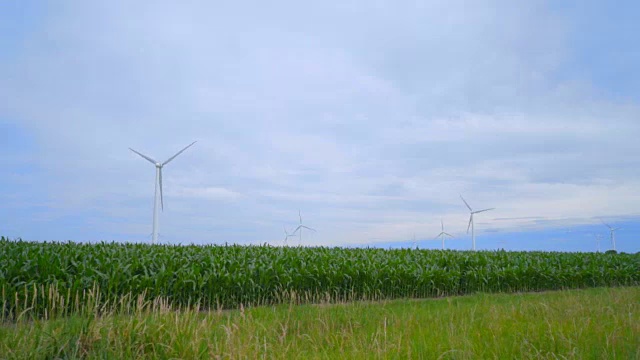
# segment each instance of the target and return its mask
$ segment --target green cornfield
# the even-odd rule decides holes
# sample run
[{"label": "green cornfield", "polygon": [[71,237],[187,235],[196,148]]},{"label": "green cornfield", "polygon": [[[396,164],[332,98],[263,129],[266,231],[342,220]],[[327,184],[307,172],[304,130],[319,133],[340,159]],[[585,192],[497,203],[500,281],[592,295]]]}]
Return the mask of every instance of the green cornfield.
[{"label": "green cornfield", "polygon": [[136,304],[162,299],[172,306],[218,309],[281,303],[290,301],[305,302],[368,300],[435,297],[483,292],[520,292],[608,286],[631,286],[640,284],[640,256],[635,254],[481,251],[477,252],[432,250],[360,248],[356,249],[317,247],[228,246],[162,245],[103,243],[95,244],[15,241],[2,237],[0,241],[0,307],[2,319],[14,319],[26,313],[41,316],[67,315],[79,311],[113,309],[126,311]]}]

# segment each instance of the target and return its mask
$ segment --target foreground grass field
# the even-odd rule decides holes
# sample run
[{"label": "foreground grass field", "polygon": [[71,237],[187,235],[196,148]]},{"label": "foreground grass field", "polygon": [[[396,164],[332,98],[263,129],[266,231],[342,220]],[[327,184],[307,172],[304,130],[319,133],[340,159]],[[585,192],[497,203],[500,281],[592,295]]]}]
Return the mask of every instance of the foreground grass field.
[{"label": "foreground grass field", "polygon": [[230,358],[361,359],[384,358],[411,359],[640,359],[640,287],[623,287],[520,294],[477,294],[468,296],[421,300],[397,300],[385,302],[359,302],[344,304],[282,305],[209,312],[193,310],[173,311],[159,303],[141,303],[131,316],[114,313],[97,316],[89,314],[49,320],[22,320],[0,326],[0,358],[14,359],[63,358],[203,358]]}]

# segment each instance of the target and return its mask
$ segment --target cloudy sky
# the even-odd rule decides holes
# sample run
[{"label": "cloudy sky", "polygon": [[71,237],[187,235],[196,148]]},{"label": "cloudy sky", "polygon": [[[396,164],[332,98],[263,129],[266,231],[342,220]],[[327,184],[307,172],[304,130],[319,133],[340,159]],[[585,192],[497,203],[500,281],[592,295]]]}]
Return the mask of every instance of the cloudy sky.
[{"label": "cloudy sky", "polygon": [[[434,1],[326,1],[319,2],[279,1],[267,5],[258,1],[155,1],[63,2],[7,1],[0,3],[0,234],[31,240],[118,241],[150,242],[155,167],[127,149],[131,147],[162,162],[193,141],[199,141],[164,168],[164,211],[160,216],[160,241],[168,243],[283,243],[283,226],[296,227],[300,209],[305,224],[319,231],[303,235],[303,244],[338,246],[407,246],[415,236],[421,248],[439,247],[440,219],[454,236],[448,247],[469,249],[468,212],[459,193],[476,209],[496,207],[477,216],[478,248],[496,248],[595,251],[594,234],[609,235],[599,219],[623,228],[617,233],[618,251],[640,251],[640,86],[639,3],[595,1]],[[603,238],[602,250],[611,247]]]}]

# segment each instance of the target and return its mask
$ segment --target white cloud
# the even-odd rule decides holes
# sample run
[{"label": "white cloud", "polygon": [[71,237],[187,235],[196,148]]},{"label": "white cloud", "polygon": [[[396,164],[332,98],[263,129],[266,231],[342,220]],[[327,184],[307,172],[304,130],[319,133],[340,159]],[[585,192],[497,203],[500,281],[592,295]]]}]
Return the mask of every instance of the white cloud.
[{"label": "white cloud", "polygon": [[46,194],[58,207],[79,214],[88,208],[105,213],[104,221],[92,219],[96,233],[113,227],[113,219],[131,218],[131,224],[145,223],[153,194],[153,168],[126,149],[130,147],[162,160],[195,139],[200,142],[164,170],[166,207],[160,232],[183,235],[193,240],[280,241],[281,224],[294,222],[300,208],[319,231],[309,242],[322,245],[405,240],[414,233],[437,235],[441,216],[455,233],[466,230],[465,210],[457,195],[462,192],[480,206],[495,206],[497,210],[483,219],[491,228],[503,230],[548,226],[556,221],[579,225],[601,215],[629,216],[636,213],[640,175],[638,107],[604,97],[588,79],[567,75],[562,71],[572,57],[570,22],[540,2],[451,2],[436,4],[365,2],[254,4],[167,3],[147,4],[115,1],[105,5],[81,2],[51,9],[44,22],[23,39],[25,45],[1,63],[0,114],[35,134],[38,146],[29,157],[44,173]]}]

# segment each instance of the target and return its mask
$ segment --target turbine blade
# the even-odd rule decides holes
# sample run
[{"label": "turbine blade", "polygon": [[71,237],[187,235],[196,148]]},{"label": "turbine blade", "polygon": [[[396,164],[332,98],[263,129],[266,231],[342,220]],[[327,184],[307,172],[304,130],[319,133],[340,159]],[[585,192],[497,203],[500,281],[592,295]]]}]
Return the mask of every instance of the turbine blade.
[{"label": "turbine blade", "polygon": [[605,223],[601,218],[600,220],[601,222],[610,229],[612,228],[609,224]]},{"label": "turbine blade", "polygon": [[131,148],[129,148],[131,151],[137,154],[150,162],[155,165],[157,162],[153,159]]},{"label": "turbine blade", "polygon": [[299,209],[299,223],[302,224],[301,212]]},{"label": "turbine blade", "polygon": [[444,232],[444,228],[443,221],[441,218],[441,227],[443,232]]},{"label": "turbine blade", "polygon": [[316,232],[316,230],[312,228],[311,228],[303,225],[299,227],[303,228]]},{"label": "turbine blade", "polygon": [[163,166],[167,164],[183,152],[190,147],[196,143],[198,141],[194,141],[194,142],[187,146],[171,157],[163,163],[162,162],[162,166]]},{"label": "turbine blade", "polygon": [[454,236],[448,233],[444,232],[443,234],[448,236],[454,238]]},{"label": "turbine blade", "polygon": [[469,211],[473,211],[472,209],[466,201],[462,196],[460,193],[460,197],[465,204],[469,210]]},{"label": "turbine blade", "polygon": [[467,233],[468,233],[472,223],[473,219],[473,213],[470,217],[469,224],[468,223]]},{"label": "turbine blade", "polygon": [[160,167],[159,170],[159,185],[160,191],[161,205],[161,209],[163,212],[163,194],[162,177],[162,167]]},{"label": "turbine blade", "polygon": [[488,209],[481,210],[477,211],[474,211],[474,213],[479,213],[488,211],[496,209],[494,208],[490,208]]}]

